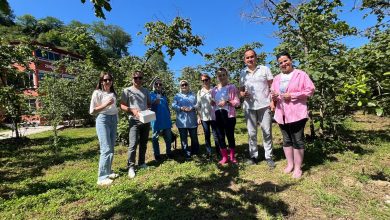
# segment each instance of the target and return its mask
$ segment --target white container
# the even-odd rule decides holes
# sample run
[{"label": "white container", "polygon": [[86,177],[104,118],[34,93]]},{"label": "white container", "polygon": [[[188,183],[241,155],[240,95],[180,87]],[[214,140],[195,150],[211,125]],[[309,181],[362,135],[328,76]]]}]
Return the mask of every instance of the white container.
[{"label": "white container", "polygon": [[143,123],[148,123],[157,119],[156,118],[155,112],[154,112],[150,110],[145,110],[140,112],[139,113],[139,120]]}]

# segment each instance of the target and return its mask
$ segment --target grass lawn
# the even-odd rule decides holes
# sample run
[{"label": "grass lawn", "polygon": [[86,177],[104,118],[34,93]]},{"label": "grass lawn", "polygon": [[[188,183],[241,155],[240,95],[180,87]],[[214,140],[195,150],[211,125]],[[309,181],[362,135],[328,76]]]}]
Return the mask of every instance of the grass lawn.
[{"label": "grass lawn", "polygon": [[[202,156],[186,162],[180,155],[180,150],[175,151],[176,159],[157,163],[153,161],[151,142],[148,143],[147,159],[149,168],[139,171],[135,179],[128,179],[126,170],[127,148],[123,146],[116,146],[113,168],[120,176],[111,187],[100,187],[96,186],[98,161],[98,142],[94,128],[67,129],[60,132],[61,144],[61,152],[55,153],[50,149],[51,131],[31,136],[20,143],[10,140],[0,140],[0,219],[213,219],[217,218],[230,219],[390,219],[390,119],[371,116],[357,115],[346,122],[347,129],[341,134],[338,140],[316,141],[308,143],[305,153],[304,175],[302,179],[296,180],[281,172],[286,164],[281,147],[281,135],[278,127],[274,125],[274,151],[277,167],[273,170],[269,170],[264,161],[253,167],[243,164],[247,155],[247,133],[242,115],[237,119],[236,136],[239,165],[218,166],[216,157],[211,161]],[[200,128],[199,133],[200,144],[204,144],[204,138]],[[259,133],[259,145],[261,142],[261,133]],[[204,153],[204,145],[200,146]],[[161,139],[160,146],[163,151]]]}]

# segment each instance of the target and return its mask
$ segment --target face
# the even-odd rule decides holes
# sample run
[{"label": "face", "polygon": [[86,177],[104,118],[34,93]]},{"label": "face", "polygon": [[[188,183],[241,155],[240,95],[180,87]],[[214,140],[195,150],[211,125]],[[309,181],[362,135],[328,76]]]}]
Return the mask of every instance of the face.
[{"label": "face", "polygon": [[181,87],[181,91],[184,92],[188,92],[189,90],[189,86],[187,82],[181,82],[180,87]]},{"label": "face", "polygon": [[228,74],[226,72],[222,71],[221,72],[217,72],[217,75],[216,75],[219,82],[223,84],[223,83],[227,83],[228,79]]},{"label": "face", "polygon": [[276,61],[278,61],[280,69],[282,72],[287,74],[288,73],[292,72],[293,70],[292,60],[288,57],[286,56],[282,56]]},{"label": "face", "polygon": [[156,89],[156,90],[160,91],[161,90],[163,85],[161,81],[156,81],[154,85]]},{"label": "face", "polygon": [[245,63],[249,68],[257,66],[256,65],[256,57],[257,59],[255,52],[251,50],[249,50],[245,52],[244,57],[244,61]]},{"label": "face", "polygon": [[141,86],[143,81],[143,75],[141,74],[134,74],[133,77],[133,83],[134,85]]},{"label": "face", "polygon": [[111,87],[113,82],[112,81],[112,77],[111,79],[110,75],[106,74],[108,75],[104,75],[102,81],[102,85],[105,87]]},{"label": "face", "polygon": [[210,85],[210,79],[207,77],[202,76],[201,78],[202,84],[203,86],[207,86]]}]

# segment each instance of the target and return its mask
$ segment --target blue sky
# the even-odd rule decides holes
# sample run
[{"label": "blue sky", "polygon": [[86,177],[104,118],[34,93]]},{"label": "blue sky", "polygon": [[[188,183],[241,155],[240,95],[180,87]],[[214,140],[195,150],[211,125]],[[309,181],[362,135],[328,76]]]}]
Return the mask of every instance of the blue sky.
[{"label": "blue sky", "polygon": [[[237,48],[247,43],[258,41],[264,45],[262,50],[268,53],[272,53],[273,48],[279,44],[278,40],[272,37],[272,33],[277,29],[270,24],[255,24],[242,17],[240,13],[250,11],[250,0],[193,0],[113,0],[111,3],[112,8],[111,12],[106,12],[106,24],[118,25],[131,35],[133,40],[132,44],[129,48],[129,52],[134,55],[143,56],[147,48],[143,44],[143,36],[137,36],[137,32],[144,31],[144,24],[148,22],[160,20],[167,23],[171,22],[174,17],[179,16],[191,20],[193,34],[201,35],[204,40],[204,45],[200,48],[203,53],[208,53],[213,52],[215,48],[220,47],[232,46]],[[62,20],[66,24],[73,20],[77,20],[83,23],[90,23],[101,20],[103,20],[95,17],[92,5],[88,1],[83,5],[80,0],[9,0],[10,5],[17,17],[26,14],[34,15],[37,19],[52,16]],[[179,77],[181,68],[188,66],[196,66],[204,63],[204,59],[199,55],[187,54],[187,56],[183,56],[178,52],[176,56],[171,60],[167,60],[170,69]],[[346,6],[341,18],[350,24],[359,28],[363,28],[374,23],[375,19],[371,18],[362,21],[362,13],[355,12],[349,12],[353,5],[353,0],[344,1]],[[360,46],[368,41],[365,39],[355,37],[345,40],[350,47]],[[268,59],[272,59],[271,55]]]}]

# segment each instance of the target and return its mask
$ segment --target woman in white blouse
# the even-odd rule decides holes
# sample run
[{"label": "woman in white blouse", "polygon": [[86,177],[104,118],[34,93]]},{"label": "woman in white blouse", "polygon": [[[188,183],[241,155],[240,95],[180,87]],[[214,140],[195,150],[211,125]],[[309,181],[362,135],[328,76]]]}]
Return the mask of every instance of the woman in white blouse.
[{"label": "woman in white blouse", "polygon": [[92,114],[97,115],[96,120],[96,129],[99,141],[100,147],[100,154],[98,175],[98,179],[97,184],[103,186],[110,185],[113,181],[113,179],[119,176],[113,172],[111,168],[113,159],[114,151],[114,147],[116,138],[118,118],[118,110],[116,106],[116,98],[117,96],[113,84],[113,78],[111,74],[106,72],[103,72],[100,77],[99,81],[94,92],[93,91],[90,107],[89,113]]},{"label": "woman in white blouse", "polygon": [[197,105],[196,105],[198,112],[198,124],[202,124],[204,132],[205,138],[205,143],[208,157],[211,158],[212,152],[210,136],[211,136],[211,130],[213,135],[215,143],[216,152],[219,152],[219,147],[218,140],[216,132],[216,121],[212,117],[213,109],[211,105],[211,89],[212,91],[211,84],[211,79],[208,74],[201,74],[202,89],[197,92]]}]

